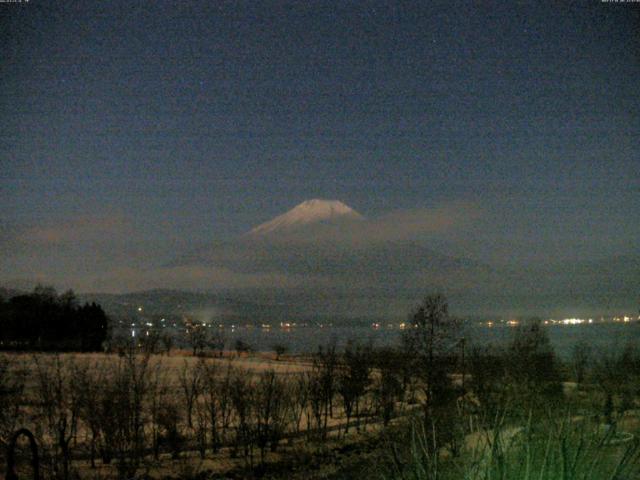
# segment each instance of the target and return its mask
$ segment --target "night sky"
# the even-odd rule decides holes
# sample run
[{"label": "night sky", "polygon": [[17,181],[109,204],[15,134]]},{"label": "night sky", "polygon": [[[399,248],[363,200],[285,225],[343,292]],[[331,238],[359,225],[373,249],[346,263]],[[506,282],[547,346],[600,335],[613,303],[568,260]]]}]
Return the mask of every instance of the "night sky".
[{"label": "night sky", "polygon": [[92,279],[104,273],[118,283],[118,273],[161,265],[183,251],[240,234],[309,198],[339,199],[370,219],[401,212],[450,212],[456,224],[437,239],[454,252],[490,264],[523,265],[602,260],[614,255],[638,255],[640,221],[640,4],[541,2],[528,6],[507,2],[333,2],[49,1],[0,3],[0,283],[38,280],[83,290],[97,288]]}]

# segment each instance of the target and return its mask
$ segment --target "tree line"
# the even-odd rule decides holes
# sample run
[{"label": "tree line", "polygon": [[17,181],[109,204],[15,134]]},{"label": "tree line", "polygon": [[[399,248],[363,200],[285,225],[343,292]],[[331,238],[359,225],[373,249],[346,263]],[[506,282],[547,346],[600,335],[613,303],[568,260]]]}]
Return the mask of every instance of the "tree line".
[{"label": "tree line", "polygon": [[80,305],[72,290],[59,295],[52,287],[37,286],[32,293],[14,296],[6,301],[0,297],[0,349],[7,350],[68,351],[100,351],[108,333],[108,319],[102,308],[95,303]]}]

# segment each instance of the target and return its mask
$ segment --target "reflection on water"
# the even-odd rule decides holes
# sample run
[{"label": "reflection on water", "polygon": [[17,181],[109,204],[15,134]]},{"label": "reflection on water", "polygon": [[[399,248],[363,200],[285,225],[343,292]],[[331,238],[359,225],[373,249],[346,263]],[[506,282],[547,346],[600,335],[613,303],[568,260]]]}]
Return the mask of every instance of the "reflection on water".
[{"label": "reflection on water", "polygon": [[[337,325],[333,323],[308,323],[282,322],[277,324],[247,325],[232,324],[224,325],[202,323],[203,327],[210,329],[211,333],[224,338],[227,349],[232,349],[237,339],[241,339],[255,350],[262,351],[270,351],[275,344],[285,346],[290,353],[308,353],[317,351],[318,347],[335,341],[339,348],[351,340],[363,343],[371,343],[375,346],[397,345],[400,341],[403,329],[410,328],[406,323],[395,324],[378,323],[350,325]],[[598,321],[549,320],[543,321],[543,325],[556,352],[563,357],[570,355],[574,345],[580,342],[584,342],[592,346],[596,354],[624,348],[627,344],[636,344],[640,346],[640,321],[636,319],[615,318],[611,321],[602,322]],[[468,345],[505,345],[512,337],[513,333],[520,322],[516,320],[501,321],[464,322],[456,336],[466,339]],[[175,346],[187,347],[184,328],[177,323],[166,325],[163,318],[159,325],[151,322],[143,322],[127,324],[121,323],[115,329],[113,334],[135,338],[143,338],[152,331],[172,333],[175,337]]]},{"label": "reflection on water", "polygon": [[[398,344],[402,331],[398,328],[389,328],[380,324],[370,326],[306,326],[259,328],[236,327],[232,330],[228,328],[224,329],[227,345],[231,345],[239,338],[249,343],[257,350],[270,350],[274,344],[286,345],[291,353],[311,352],[333,340],[341,347],[349,340],[372,343],[377,346]],[[552,325],[545,327],[553,346],[558,354],[565,357],[569,355],[574,345],[582,340],[593,347],[596,354],[622,348],[631,342],[640,345],[640,321],[631,323],[579,324]],[[496,325],[491,328],[473,324],[464,326],[460,332],[460,337],[464,336],[470,344],[485,345],[489,344],[500,345],[509,341],[515,329],[507,325]]]}]

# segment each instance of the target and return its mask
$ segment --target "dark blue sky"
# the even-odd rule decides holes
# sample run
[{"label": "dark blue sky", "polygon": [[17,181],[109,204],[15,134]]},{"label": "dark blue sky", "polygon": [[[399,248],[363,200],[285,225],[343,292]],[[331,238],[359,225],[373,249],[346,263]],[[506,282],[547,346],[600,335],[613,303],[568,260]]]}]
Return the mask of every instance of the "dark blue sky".
[{"label": "dark blue sky", "polygon": [[193,2],[189,1],[123,2],[33,1],[0,5],[0,245],[3,249],[0,271],[1,278],[38,278],[66,281],[96,270],[149,265],[170,259],[174,251],[217,239],[230,238],[310,197],[338,198],[370,218],[398,210],[439,208],[463,205],[479,213],[447,239],[484,262],[508,258],[508,262],[604,257],[637,252],[640,211],[640,4],[538,2],[529,6],[506,2],[478,5],[467,2]]}]

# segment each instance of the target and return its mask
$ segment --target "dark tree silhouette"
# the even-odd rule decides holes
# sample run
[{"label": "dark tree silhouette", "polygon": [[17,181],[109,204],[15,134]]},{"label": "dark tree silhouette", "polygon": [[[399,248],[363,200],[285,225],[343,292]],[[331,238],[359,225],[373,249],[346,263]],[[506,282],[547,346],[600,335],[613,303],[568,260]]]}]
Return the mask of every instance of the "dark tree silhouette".
[{"label": "dark tree silhouette", "polygon": [[346,416],[345,434],[347,434],[350,426],[350,420],[355,409],[356,417],[359,413],[359,403],[360,399],[365,393],[371,381],[370,377],[372,365],[372,356],[371,347],[367,346],[363,346],[350,341],[348,342],[343,355],[337,367],[337,390],[343,400],[344,411]]},{"label": "dark tree silhouette", "polygon": [[7,301],[0,301],[0,348],[7,350],[19,350],[96,351],[101,350],[108,333],[108,318],[100,306],[93,303],[80,306],[73,292],[70,290],[58,296],[53,288],[39,286],[34,289],[33,293],[15,296]]},{"label": "dark tree silhouette", "polygon": [[507,353],[507,372],[510,377],[512,385],[522,392],[528,400],[535,400],[537,393],[556,395],[560,395],[562,390],[560,380],[559,365],[546,331],[543,328],[539,319],[531,319],[518,327],[515,331]]},{"label": "dark tree silhouette", "polygon": [[282,355],[283,355],[287,352],[287,348],[285,345],[281,344],[275,344],[271,347],[272,349],[276,355],[276,361],[278,361]]},{"label": "dark tree silhouette", "polygon": [[[455,392],[450,377],[455,363],[452,358],[459,333],[459,324],[449,313],[448,304],[445,297],[440,294],[426,295],[421,304],[415,309],[410,318],[410,327],[405,331],[402,339],[405,351],[423,388],[423,395],[422,402],[425,426],[429,431],[438,427],[434,423],[443,423],[443,419],[450,417],[448,410],[455,404],[454,400]],[[439,431],[451,430],[442,426]]]}]

